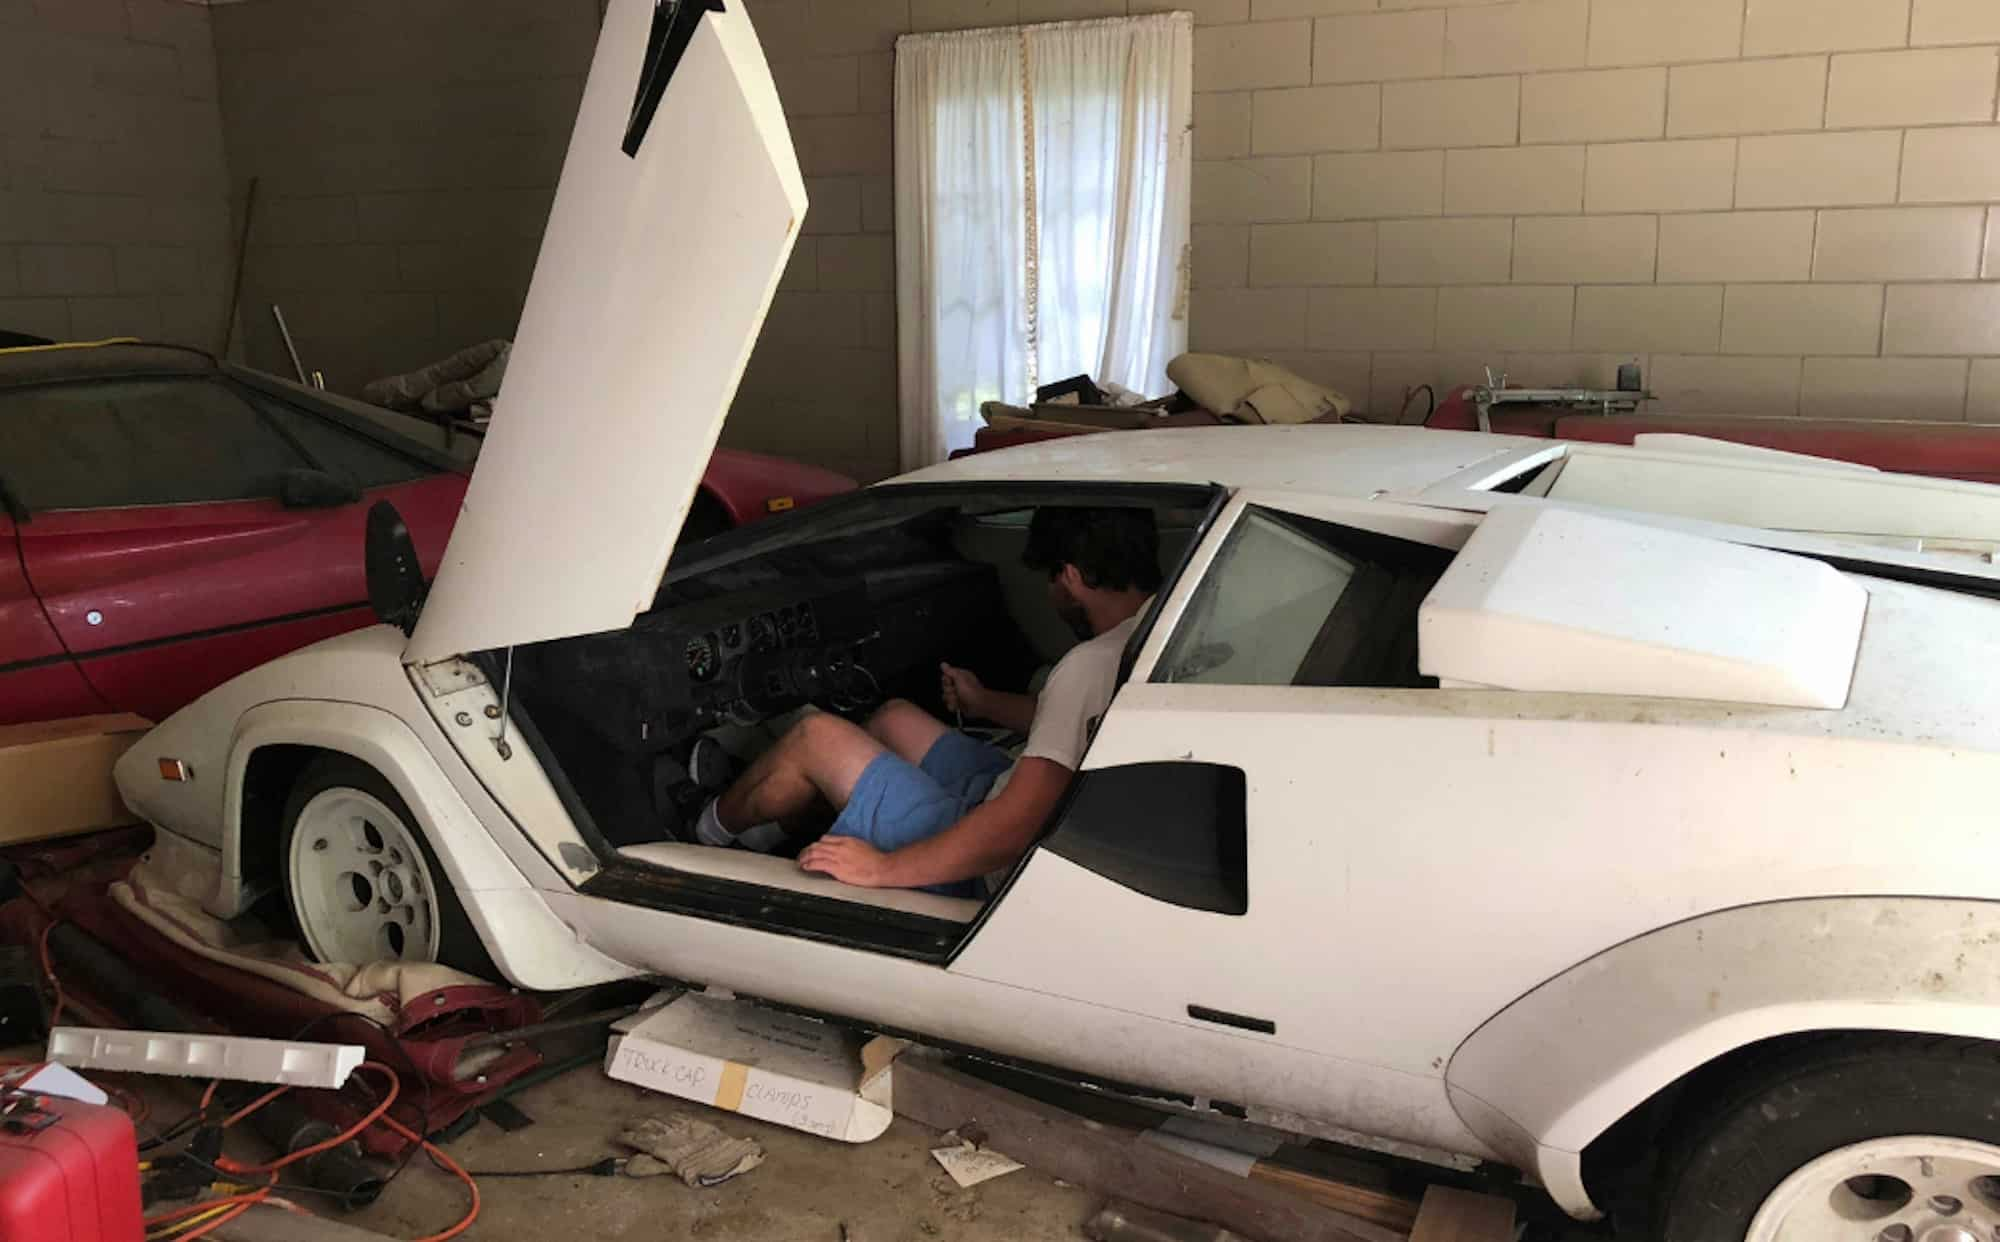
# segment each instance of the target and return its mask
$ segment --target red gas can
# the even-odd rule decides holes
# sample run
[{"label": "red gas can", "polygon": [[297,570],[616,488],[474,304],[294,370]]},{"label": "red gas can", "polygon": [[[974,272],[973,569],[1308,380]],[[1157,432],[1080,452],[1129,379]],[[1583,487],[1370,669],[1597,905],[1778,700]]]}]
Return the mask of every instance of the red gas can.
[{"label": "red gas can", "polygon": [[141,1242],[144,1236],[135,1135],[130,1118],[120,1109],[10,1090],[0,1092],[0,1238],[10,1242]]}]

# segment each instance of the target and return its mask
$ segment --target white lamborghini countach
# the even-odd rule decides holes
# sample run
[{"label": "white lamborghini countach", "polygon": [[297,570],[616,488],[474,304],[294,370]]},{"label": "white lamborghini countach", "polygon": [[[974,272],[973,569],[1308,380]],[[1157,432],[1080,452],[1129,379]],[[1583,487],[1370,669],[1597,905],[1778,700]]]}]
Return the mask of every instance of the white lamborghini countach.
[{"label": "white lamborghini countach", "polygon": [[[669,556],[807,206],[761,50],[737,0],[611,3],[497,415],[435,584],[417,581],[389,511],[371,529],[371,594],[384,623],[287,656],[226,684],[157,727],[118,767],[124,797],[158,829],[156,857],[219,917],[281,893],[322,959],[440,959],[541,990],[655,975],[1308,1133],[1353,1132],[1517,1166],[1578,1217],[1616,1210],[1667,1240],[1994,1239],[2000,1226],[2000,490],[1667,436],[1627,449],[1355,425],[1106,434],[957,461]],[[693,844],[680,829],[717,767],[750,758],[805,705],[856,717],[892,695],[937,704],[940,660],[1022,687],[1071,643],[1020,557],[1032,513],[1051,504],[1150,509],[1167,578],[1125,649],[1120,683],[1065,800],[1026,855],[981,900],[846,886],[782,858]]]}]

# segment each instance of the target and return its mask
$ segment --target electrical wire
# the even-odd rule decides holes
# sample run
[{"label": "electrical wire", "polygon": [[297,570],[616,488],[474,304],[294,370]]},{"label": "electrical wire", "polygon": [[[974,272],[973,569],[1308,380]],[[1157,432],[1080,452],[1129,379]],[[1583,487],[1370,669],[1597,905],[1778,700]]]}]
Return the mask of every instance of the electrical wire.
[{"label": "electrical wire", "polygon": [[217,1229],[249,1211],[264,1196],[260,1196],[256,1199],[241,1203],[224,1211],[196,1227],[183,1232],[165,1235],[179,1242],[189,1242],[193,1239],[205,1236]]},{"label": "electrical wire", "polygon": [[[427,1135],[432,1131],[432,1089],[429,1077],[419,1068],[402,1043],[397,1032],[381,1021],[365,1014],[345,1011],[329,1011],[312,1018],[292,1036],[292,1040],[301,1040],[322,1023],[347,1019],[353,1019],[375,1027],[395,1049],[412,1076],[424,1090],[419,1111],[422,1132]],[[419,1150],[417,1146],[409,1145],[383,1185],[383,1190],[405,1171]]]},{"label": "electrical wire", "polygon": [[234,1112],[220,1122],[221,1127],[228,1128],[261,1108],[289,1090],[289,1086],[279,1086]]},{"label": "electrical wire", "polygon": [[468,1174],[475,1178],[527,1178],[549,1176],[611,1176],[621,1171],[625,1163],[623,1157],[609,1156],[588,1165],[554,1169],[502,1170],[467,1170]]},{"label": "electrical wire", "polygon": [[446,1242],[468,1229],[477,1218],[481,1209],[481,1196],[476,1182],[470,1174],[425,1137],[414,1133],[392,1117],[385,1116],[380,1120],[387,1128],[419,1145],[434,1163],[438,1163],[462,1181],[468,1191],[469,1205],[465,1214],[458,1222],[444,1231],[415,1240],[415,1242]]},{"label": "electrical wire", "polygon": [[[187,1153],[181,1154],[209,1171],[231,1176],[252,1173],[269,1173],[270,1180],[261,1187],[146,1217],[147,1238],[187,1242],[205,1236],[272,1196],[280,1169],[351,1141],[371,1125],[380,1125],[406,1140],[407,1148],[384,1188],[405,1170],[418,1151],[465,1184],[470,1204],[461,1219],[449,1228],[414,1242],[448,1242],[469,1228],[480,1214],[481,1198],[475,1179],[426,1137],[431,1127],[431,1089],[429,1080],[401,1044],[396,1032],[376,1018],[347,1011],[328,1011],[308,1021],[292,1039],[299,1040],[322,1022],[351,1017],[375,1026],[396,1049],[424,1092],[421,1107],[422,1133],[414,1132],[387,1113],[402,1089],[397,1071],[381,1062],[364,1061],[359,1068],[380,1072],[387,1082],[386,1095],[361,1120],[335,1136],[261,1165],[244,1165],[223,1156],[213,1164]],[[54,1026],[67,1000],[54,969],[47,941],[57,921],[52,916],[37,939],[43,971],[56,1000],[49,1025]],[[218,1078],[205,1089],[195,1111],[171,1125],[152,1145],[163,1145],[174,1134],[206,1117],[221,1084]],[[281,1085],[223,1119],[222,1128],[232,1126],[290,1089]],[[30,895],[30,899],[48,915],[48,908]],[[312,1187],[287,1187],[291,1190],[319,1190]]]},{"label": "electrical wire", "polygon": [[[379,1124],[413,1144],[411,1151],[422,1150],[433,1162],[465,1183],[470,1201],[466,1213],[452,1227],[416,1242],[448,1242],[476,1221],[482,1202],[474,1177],[428,1140],[387,1114],[401,1090],[397,1072],[380,1062],[364,1061],[359,1068],[381,1073],[387,1085],[381,1100],[356,1123],[332,1137],[262,1164],[246,1165],[229,1158],[219,1158],[213,1167],[233,1175],[268,1173],[272,1181],[250,1192],[206,1200],[147,1218],[149,1229],[171,1224],[173,1228],[148,1234],[149,1238],[169,1238],[182,1242],[206,1235],[271,1196],[279,1170],[350,1141],[370,1126]],[[290,1088],[282,1088],[265,1094],[224,1121],[225,1127],[249,1115]],[[204,1105],[213,1098],[213,1086],[204,1095]],[[184,1217],[194,1217],[193,1221],[174,1225]]]},{"label": "electrical wire", "polygon": [[[357,1068],[374,1070],[385,1077],[387,1088],[385,1096],[355,1124],[333,1136],[319,1142],[292,1151],[272,1161],[253,1165],[243,1165],[227,1157],[220,1157],[215,1163],[228,1172],[243,1174],[272,1173],[313,1156],[342,1145],[355,1138],[370,1125],[382,1118],[400,1093],[400,1081],[394,1070],[379,1062],[365,1061]],[[287,1091],[287,1087],[265,1094],[251,1106],[222,1122],[225,1128]]]},{"label": "electrical wire", "polygon": [[211,1206],[205,1211],[189,1217],[185,1220],[171,1222],[148,1231],[146,1235],[147,1239],[158,1239],[174,1237],[203,1223],[231,1211],[230,1205]]},{"label": "electrical wire", "polygon": [[[53,1004],[47,1024],[50,1028],[58,1027],[66,1002],[66,997],[55,973],[49,948],[49,937],[58,922],[52,919],[44,925],[38,939],[40,963],[53,995]],[[44,913],[49,913],[44,906]]]}]

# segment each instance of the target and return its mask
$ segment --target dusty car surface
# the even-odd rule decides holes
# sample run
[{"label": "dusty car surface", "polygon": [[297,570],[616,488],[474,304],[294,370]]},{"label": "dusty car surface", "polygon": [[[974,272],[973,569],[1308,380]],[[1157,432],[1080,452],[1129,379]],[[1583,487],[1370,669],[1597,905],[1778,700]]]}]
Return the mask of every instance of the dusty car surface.
[{"label": "dusty car surface", "polygon": [[[440,958],[538,989],[655,974],[1313,1133],[1339,1128],[1518,1166],[1578,1217],[1618,1208],[1669,1239],[1990,1238],[2000,1217],[2000,902],[1992,790],[2000,787],[1999,490],[1681,439],[1627,448],[1397,428],[1310,425],[1087,437],[959,460],[721,537],[668,561],[676,533],[806,208],[802,185],[758,44],[740,9],[611,4],[495,426],[427,598],[384,510],[370,552],[382,623],[297,652],[224,684],[150,733],[118,766],[121,791],[159,831],[154,860],[221,917],[282,891],[320,956]],[[752,756],[803,703],[853,715],[894,694],[935,707],[940,659],[1018,687],[1071,641],[1037,606],[1044,582],[1019,563],[1030,514],[1044,505],[1150,508],[1169,575],[1124,652],[1125,672],[1061,810],[985,898],[848,887],[776,858],[679,840],[696,746]],[[598,375],[618,436],[574,437],[551,399],[580,372]]]},{"label": "dusty car surface", "polygon": [[[111,341],[0,348],[0,666],[0,725],[121,710],[157,720],[237,674],[300,647],[369,623],[362,559],[365,516],[371,504],[386,499],[404,517],[423,567],[434,572],[461,505],[482,438],[302,386],[181,346]],[[681,538],[695,540],[854,488],[853,481],[830,471],[762,455],[718,448],[710,459]]]}]

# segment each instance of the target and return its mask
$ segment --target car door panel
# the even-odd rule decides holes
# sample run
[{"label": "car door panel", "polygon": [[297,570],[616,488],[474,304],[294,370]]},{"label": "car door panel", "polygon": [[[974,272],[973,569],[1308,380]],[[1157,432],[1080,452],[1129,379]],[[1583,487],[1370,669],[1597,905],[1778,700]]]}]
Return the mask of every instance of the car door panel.
[{"label": "car door panel", "polygon": [[[434,571],[465,488],[465,479],[337,424],[338,420],[205,373],[149,372],[50,378],[0,391],[0,420],[9,494],[28,514],[18,525],[18,560],[58,639],[107,706],[157,716],[268,658],[367,621],[364,556],[366,517],[372,499],[390,498],[406,516],[427,570]],[[289,478],[313,470],[327,476],[329,506],[288,506],[278,499]],[[345,504],[337,481],[372,490]]]},{"label": "car door panel", "polygon": [[1056,989],[1004,983],[909,959],[767,932],[699,917],[639,907],[566,891],[543,895],[594,949],[668,977],[715,986],[880,1030],[924,1038],[1147,1093],[1202,1095],[1231,1102],[1273,1093],[1304,1106],[1329,1091],[1340,1067],[1326,1058],[1295,1058],[1282,1065],[1258,1054],[1250,1036],[1223,1028],[1174,1027],[1106,1004],[1097,998],[1066,995]]},{"label": "car door panel", "polygon": [[445,475],[390,488],[332,509],[290,510],[271,500],[43,513],[21,527],[22,559],[57,632],[76,657],[84,675],[110,706],[157,718],[228,678],[293,649],[369,623],[363,557],[366,515],[371,499],[390,498],[407,517],[427,573],[435,570],[464,481]]},{"label": "car door panel", "polygon": [[0,513],[0,725],[102,712],[106,707],[80,673],[49,622],[22,568],[15,523],[11,517]]}]

